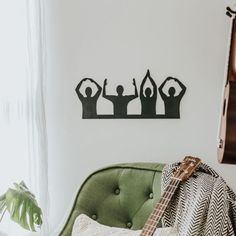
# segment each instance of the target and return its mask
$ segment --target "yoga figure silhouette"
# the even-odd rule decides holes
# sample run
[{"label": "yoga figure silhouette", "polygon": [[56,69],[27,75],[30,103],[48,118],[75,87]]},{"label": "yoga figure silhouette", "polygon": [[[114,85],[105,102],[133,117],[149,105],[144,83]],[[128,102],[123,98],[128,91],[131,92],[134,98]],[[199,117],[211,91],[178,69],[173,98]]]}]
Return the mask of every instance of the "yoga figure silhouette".
[{"label": "yoga figure silhouette", "polygon": [[116,89],[117,93],[117,95],[107,95],[106,93],[107,79],[104,80],[103,91],[103,97],[107,99],[113,103],[113,107],[114,117],[123,117],[127,116],[127,107],[129,102],[134,99],[138,97],[138,93],[136,84],[135,79],[133,79],[133,83],[135,90],[135,94],[133,95],[123,95],[124,89],[122,85],[118,85]]},{"label": "yoga figure silhouette", "polygon": [[[159,88],[159,92],[164,102],[165,108],[165,116],[168,118],[180,118],[180,104],[181,100],[184,95],[186,91],[186,87],[176,78],[168,77],[162,84]],[[169,80],[173,80],[178,83],[181,89],[182,89],[180,93],[176,96],[175,97],[176,90],[174,87],[170,87],[168,91],[169,96],[166,95],[163,91],[163,89],[167,81],[171,81]]]},{"label": "yoga figure silhouette", "polygon": [[[102,89],[100,85],[97,82],[90,78],[85,78],[80,81],[76,88],[76,92],[82,104],[83,109],[83,113],[82,117],[85,118],[93,118],[97,116],[97,108],[96,110],[97,105],[97,101],[101,93]],[[97,91],[93,97],[92,94],[92,88],[88,86],[85,90],[86,98],[80,91],[80,89],[82,85],[82,83],[86,81],[87,80],[88,80],[95,84],[97,87]]]},{"label": "yoga figure silhouette", "polygon": [[[157,87],[154,81],[150,75],[150,71],[148,70],[141,84],[140,89],[141,110],[141,115],[147,117],[151,117],[156,115],[156,109],[157,91]],[[143,91],[144,90],[144,86],[147,81],[147,79],[149,79],[152,85],[152,89],[148,87]]]}]

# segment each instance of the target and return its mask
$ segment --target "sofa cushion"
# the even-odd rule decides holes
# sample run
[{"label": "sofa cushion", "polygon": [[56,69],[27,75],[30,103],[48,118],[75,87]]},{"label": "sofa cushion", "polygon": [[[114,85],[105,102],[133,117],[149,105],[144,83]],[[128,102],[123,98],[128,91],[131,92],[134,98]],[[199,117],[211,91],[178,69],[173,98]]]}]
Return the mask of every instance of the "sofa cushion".
[{"label": "sofa cushion", "polygon": [[[80,214],[76,219],[73,228],[72,232],[72,236],[122,236],[140,236],[141,232],[141,230],[135,230],[106,226],[98,223],[98,222],[91,219],[87,216],[83,214]],[[168,227],[164,228],[157,228],[153,235],[154,236],[179,236],[178,232],[176,228]]]},{"label": "sofa cushion", "polygon": [[164,166],[163,164],[155,163],[134,163],[130,164],[121,164],[109,167],[96,171],[88,177],[82,185],[77,195],[72,209],[68,219],[63,229],[60,234],[62,236],[70,236],[74,222],[77,216],[81,214],[86,214],[86,215],[102,224],[115,227],[136,229],[140,229],[143,227],[155,204],[160,199],[161,185],[161,173]]}]

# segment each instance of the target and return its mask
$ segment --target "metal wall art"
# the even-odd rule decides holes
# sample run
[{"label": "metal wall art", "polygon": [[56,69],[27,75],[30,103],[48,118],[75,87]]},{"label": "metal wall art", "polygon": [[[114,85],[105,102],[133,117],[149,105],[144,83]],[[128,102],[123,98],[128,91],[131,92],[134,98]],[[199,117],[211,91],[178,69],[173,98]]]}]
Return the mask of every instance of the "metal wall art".
[{"label": "metal wall art", "polygon": [[[123,95],[124,89],[123,85],[118,85],[116,89],[116,94],[108,94],[106,88],[108,83],[107,79],[105,79],[102,87],[94,80],[90,78],[85,78],[80,81],[76,88],[76,92],[82,104],[83,113],[82,116],[83,119],[150,119],[154,119],[173,118],[177,119],[180,118],[180,103],[186,91],[186,87],[177,78],[169,77],[161,84],[159,89],[150,74],[150,71],[148,70],[141,84],[138,93],[138,90],[135,79],[133,79],[132,83],[134,87],[134,93],[129,95]],[[97,102],[100,96],[110,101],[113,105],[113,114],[97,114]],[[128,114],[127,109],[129,102],[133,100],[140,98],[141,108],[141,114]],[[165,109],[165,114],[156,114],[156,103],[158,95],[159,91],[160,96],[163,101]],[[167,82],[173,80],[180,87],[181,91],[177,94],[175,86],[171,86],[166,94],[164,91]],[[81,87],[85,81],[89,81],[94,84],[96,88],[96,92],[88,85],[85,90],[85,95],[81,91]],[[144,87],[148,79],[151,85],[150,87]]]}]

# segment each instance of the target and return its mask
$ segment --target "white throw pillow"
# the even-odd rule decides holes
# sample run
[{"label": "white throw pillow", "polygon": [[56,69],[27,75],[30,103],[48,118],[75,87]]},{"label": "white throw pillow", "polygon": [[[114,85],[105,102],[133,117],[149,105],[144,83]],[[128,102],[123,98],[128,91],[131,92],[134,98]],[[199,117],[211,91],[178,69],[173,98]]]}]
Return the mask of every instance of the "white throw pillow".
[{"label": "white throw pillow", "polygon": [[[77,217],[73,226],[72,235],[73,236],[139,236],[141,232],[141,230],[132,230],[120,228],[106,226],[102,225],[83,214],[82,214]],[[178,236],[177,230],[174,228],[169,228],[171,227],[167,228],[158,228],[154,234],[154,236],[168,236],[166,235],[173,236]]]}]

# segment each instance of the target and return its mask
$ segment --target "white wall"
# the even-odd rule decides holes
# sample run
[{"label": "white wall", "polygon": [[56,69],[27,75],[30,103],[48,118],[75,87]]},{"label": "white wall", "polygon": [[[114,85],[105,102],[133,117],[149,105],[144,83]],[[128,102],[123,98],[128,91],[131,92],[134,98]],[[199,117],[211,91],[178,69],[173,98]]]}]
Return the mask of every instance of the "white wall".
[{"label": "white wall", "polygon": [[[47,0],[46,5],[47,43],[48,65],[47,98],[47,119],[49,142],[49,177],[51,205],[51,221],[52,231],[59,224],[68,209],[74,193],[88,174],[101,167],[115,163],[144,161],[169,163],[180,160],[184,155],[195,155],[200,157],[207,163],[221,173],[231,187],[236,191],[235,176],[236,166],[218,164],[216,155],[217,135],[224,76],[230,20],[225,14],[225,6],[233,1],[211,0],[141,0],[60,0]],[[148,68],[159,86],[167,76],[173,76],[179,78],[187,87],[187,92],[182,101],[181,108],[181,120],[81,120],[82,109],[81,104],[74,90],[79,81],[85,77],[92,77],[102,84],[104,79],[108,78],[108,89],[111,94],[118,83],[124,85],[128,94],[132,91],[131,79],[135,77],[139,86]],[[100,111],[109,112],[112,107],[110,103],[101,98],[99,105]],[[130,104],[130,110],[136,111],[140,109],[138,99]],[[164,109],[159,96],[159,106]]]}]

